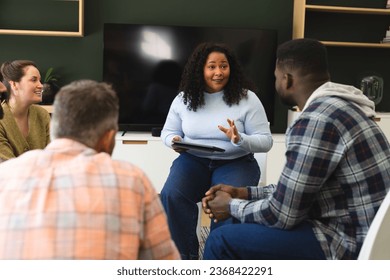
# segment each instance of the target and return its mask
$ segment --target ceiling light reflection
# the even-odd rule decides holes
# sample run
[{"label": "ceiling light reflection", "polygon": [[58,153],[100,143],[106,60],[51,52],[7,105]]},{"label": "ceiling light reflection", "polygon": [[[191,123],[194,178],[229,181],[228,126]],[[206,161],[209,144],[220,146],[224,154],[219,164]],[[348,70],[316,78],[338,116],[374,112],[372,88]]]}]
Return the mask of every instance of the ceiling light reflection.
[{"label": "ceiling light reflection", "polygon": [[163,38],[158,34],[154,32],[147,31],[143,31],[142,35],[144,40],[141,44],[141,48],[143,52],[147,55],[160,59],[171,59],[172,57],[172,52],[171,48]]}]

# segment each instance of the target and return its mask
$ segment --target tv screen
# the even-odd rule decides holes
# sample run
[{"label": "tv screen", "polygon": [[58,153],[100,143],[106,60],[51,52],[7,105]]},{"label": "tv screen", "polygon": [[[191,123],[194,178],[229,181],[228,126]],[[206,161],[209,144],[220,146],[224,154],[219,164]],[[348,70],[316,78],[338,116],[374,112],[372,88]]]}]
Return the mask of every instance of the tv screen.
[{"label": "tv screen", "polygon": [[103,80],[111,84],[116,91],[120,102],[119,129],[123,131],[150,131],[154,128],[162,128],[164,124],[171,102],[177,94],[182,71],[187,60],[194,49],[199,43],[209,41],[227,44],[234,51],[241,63],[246,74],[255,84],[257,88],[256,93],[263,103],[269,122],[273,123],[274,95],[274,71],[277,42],[277,34],[276,30],[231,28],[178,26],[105,23],[104,31]]}]

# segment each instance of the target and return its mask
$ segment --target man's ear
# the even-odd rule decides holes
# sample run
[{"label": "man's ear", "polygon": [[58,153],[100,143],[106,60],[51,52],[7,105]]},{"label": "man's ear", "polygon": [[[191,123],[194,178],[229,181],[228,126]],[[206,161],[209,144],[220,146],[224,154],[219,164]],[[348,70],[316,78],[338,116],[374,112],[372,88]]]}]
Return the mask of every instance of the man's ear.
[{"label": "man's ear", "polygon": [[291,87],[293,84],[293,77],[290,73],[286,73],[285,75],[284,73],[286,80],[286,87],[287,89],[291,88]]},{"label": "man's ear", "polygon": [[107,131],[100,137],[95,147],[95,150],[98,152],[103,152],[107,153],[111,155],[113,151],[115,144],[115,142],[116,130],[112,129]]}]

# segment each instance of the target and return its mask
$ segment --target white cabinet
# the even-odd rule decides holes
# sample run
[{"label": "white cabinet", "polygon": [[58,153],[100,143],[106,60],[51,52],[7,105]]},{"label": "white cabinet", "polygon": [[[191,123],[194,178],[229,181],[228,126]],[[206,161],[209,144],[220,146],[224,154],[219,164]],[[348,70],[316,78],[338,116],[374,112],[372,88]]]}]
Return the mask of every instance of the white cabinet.
[{"label": "white cabinet", "polygon": [[384,133],[389,141],[390,141],[390,113],[378,113],[376,117],[378,118],[378,119],[377,123]]},{"label": "white cabinet", "polygon": [[[142,169],[150,179],[157,192],[160,192],[166,180],[173,161],[178,155],[177,153],[163,144],[160,138],[151,136],[150,133],[134,132],[128,132],[123,136],[121,131],[116,134],[116,143],[112,157],[115,159],[127,161],[134,164]],[[265,153],[259,153],[254,155],[259,164],[262,174],[260,181],[260,184],[266,184],[266,161],[267,157]],[[187,178],[190,180],[194,178]]]},{"label": "white cabinet", "polygon": [[[149,177],[157,192],[160,192],[164,184],[169,173],[169,170],[173,161],[179,155],[164,145],[159,137],[153,137],[149,133],[133,132],[129,132],[122,136],[122,132],[119,132],[116,137],[116,145],[113,154],[113,158],[127,161],[132,163],[141,168]],[[261,171],[261,176],[259,184],[262,185],[273,183],[277,183],[285,163],[285,153],[286,149],[285,142],[285,134],[273,134],[273,146],[268,153],[256,153],[255,157],[259,164]],[[390,113],[377,113],[378,124],[384,132],[390,142]]]},{"label": "white cabinet", "polygon": [[122,132],[119,132],[116,136],[116,144],[113,153],[113,158],[115,159],[127,161],[134,164],[143,170],[149,178],[158,193],[160,192],[164,184],[169,173],[169,170],[173,161],[179,154],[164,145],[159,137],[154,137],[149,133],[129,132],[122,136]]},{"label": "white cabinet", "polygon": [[266,184],[276,184],[278,181],[283,168],[285,164],[285,153],[286,149],[285,140],[285,134],[273,134],[273,146],[267,155],[266,166]]},{"label": "white cabinet", "polygon": [[259,185],[263,186],[266,185],[267,181],[267,170],[266,172],[267,166],[267,160],[268,156],[267,153],[255,153],[254,156],[258,163],[260,168],[261,174],[259,182]]}]

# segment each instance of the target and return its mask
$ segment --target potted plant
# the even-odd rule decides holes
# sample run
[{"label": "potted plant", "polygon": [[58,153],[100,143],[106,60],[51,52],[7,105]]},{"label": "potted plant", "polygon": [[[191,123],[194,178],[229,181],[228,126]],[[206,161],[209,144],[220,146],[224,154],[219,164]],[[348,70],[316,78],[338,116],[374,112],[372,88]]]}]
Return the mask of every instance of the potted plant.
[{"label": "potted plant", "polygon": [[42,82],[43,85],[42,100],[41,104],[51,104],[53,103],[55,94],[57,93],[60,87],[58,83],[59,79],[59,76],[54,72],[54,68],[50,67],[47,71]]}]

